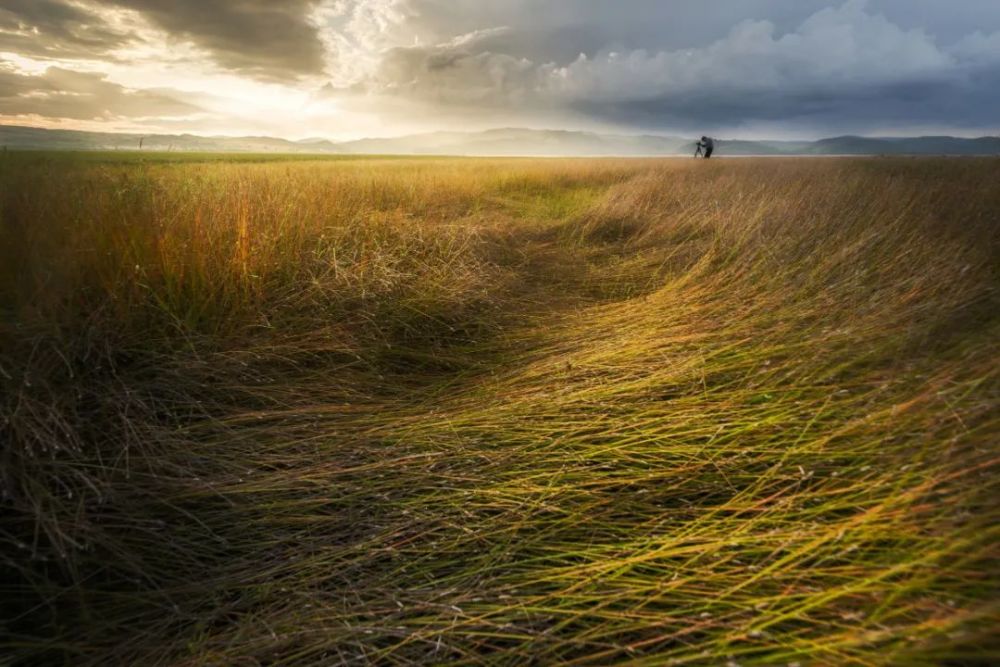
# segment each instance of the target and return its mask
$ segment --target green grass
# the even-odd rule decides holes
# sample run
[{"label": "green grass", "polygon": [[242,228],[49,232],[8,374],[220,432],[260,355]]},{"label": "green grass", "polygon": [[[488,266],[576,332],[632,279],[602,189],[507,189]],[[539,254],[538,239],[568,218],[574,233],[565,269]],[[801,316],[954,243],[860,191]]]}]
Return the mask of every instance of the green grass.
[{"label": "green grass", "polygon": [[808,665],[987,664],[1000,660],[999,494],[1000,368],[1000,162],[991,159],[587,160],[379,159],[140,162],[18,154],[0,159],[0,424],[3,502],[0,645],[11,660],[59,664],[461,664]]}]

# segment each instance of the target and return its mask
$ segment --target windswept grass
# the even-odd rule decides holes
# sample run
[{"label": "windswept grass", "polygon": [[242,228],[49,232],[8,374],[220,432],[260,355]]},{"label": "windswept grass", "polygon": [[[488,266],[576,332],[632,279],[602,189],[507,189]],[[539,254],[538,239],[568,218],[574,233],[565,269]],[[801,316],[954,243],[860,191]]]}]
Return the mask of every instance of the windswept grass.
[{"label": "windswept grass", "polygon": [[0,159],[0,378],[2,617],[0,645],[12,661],[79,664],[278,665],[337,664],[987,664],[1000,660],[1000,409],[1000,163],[995,160],[783,160],[691,161],[386,159],[374,161],[134,162],[13,154]]}]

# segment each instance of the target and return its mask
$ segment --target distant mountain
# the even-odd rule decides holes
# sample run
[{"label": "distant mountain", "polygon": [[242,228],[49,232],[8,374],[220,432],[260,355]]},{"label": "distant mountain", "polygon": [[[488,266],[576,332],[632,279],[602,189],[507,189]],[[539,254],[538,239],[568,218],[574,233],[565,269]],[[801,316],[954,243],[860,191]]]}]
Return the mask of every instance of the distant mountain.
[{"label": "distant mountain", "polygon": [[[691,155],[694,150],[694,140],[674,136],[605,134],[579,131],[502,128],[478,132],[437,132],[390,138],[377,138],[338,142],[315,138],[292,141],[269,137],[207,137],[192,135],[142,135],[71,131],[0,125],[0,145],[16,149],[83,150],[138,150],[141,138],[143,150],[169,151],[240,152],[323,154],[526,156],[654,156]],[[1000,155],[1000,137],[962,138],[940,136],[893,138],[844,136],[812,141],[781,141],[717,140],[718,156],[845,155]]]},{"label": "distant mountain", "polygon": [[976,156],[1000,155],[1000,137],[961,138],[945,136],[890,138],[842,136],[812,141],[763,141],[725,140],[717,141],[717,151],[719,155],[734,155],[738,156],[761,155],[770,156],[791,155],[953,155]]},{"label": "distant mountain", "polygon": [[478,132],[439,132],[384,139],[366,139],[338,144],[348,153],[383,154],[450,154],[492,156],[625,156],[684,154],[694,150],[693,141],[676,137],[649,135],[621,135],[559,130],[537,130],[518,128],[501,128]]},{"label": "distant mountain", "polygon": [[995,155],[1000,154],[1000,137],[960,138],[945,136],[930,136],[907,138],[874,138],[855,136],[844,136],[816,141],[804,152],[812,154],[869,155],[875,154],[906,155]]},{"label": "distant mountain", "polygon": [[188,134],[176,135],[148,135],[58,130],[6,125],[0,125],[0,145],[15,149],[78,150],[138,150],[141,142],[143,150],[161,151],[242,152],[309,153],[340,152],[334,143],[326,140],[310,140],[304,143],[269,137],[207,137]]}]

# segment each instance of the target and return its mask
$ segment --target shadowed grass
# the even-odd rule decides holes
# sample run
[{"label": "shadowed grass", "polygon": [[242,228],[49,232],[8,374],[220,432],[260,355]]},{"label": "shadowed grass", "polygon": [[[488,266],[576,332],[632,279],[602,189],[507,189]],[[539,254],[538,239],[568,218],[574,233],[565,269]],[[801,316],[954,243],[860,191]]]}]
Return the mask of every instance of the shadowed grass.
[{"label": "shadowed grass", "polygon": [[208,664],[454,663],[461,664],[985,664],[998,659],[998,509],[1000,193],[996,160],[848,160],[644,161],[410,160],[165,164],[85,163],[11,154],[1,163],[0,242],[4,517],[2,521],[4,647],[15,658],[42,662]]}]

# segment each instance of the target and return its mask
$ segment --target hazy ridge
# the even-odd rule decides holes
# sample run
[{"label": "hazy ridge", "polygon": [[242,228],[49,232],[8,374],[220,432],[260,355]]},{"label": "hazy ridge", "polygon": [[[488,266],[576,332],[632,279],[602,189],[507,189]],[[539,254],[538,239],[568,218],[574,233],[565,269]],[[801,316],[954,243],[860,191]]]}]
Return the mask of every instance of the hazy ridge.
[{"label": "hazy ridge", "polygon": [[[391,138],[370,138],[336,143],[320,138],[295,141],[263,136],[234,137],[157,134],[148,135],[57,130],[6,125],[0,127],[0,145],[14,149],[89,150],[138,150],[141,138],[143,150],[170,151],[242,152],[325,154],[468,155],[475,156],[654,156],[687,155],[693,151],[693,139],[675,136],[606,134],[576,131],[501,128],[477,132],[435,132]],[[718,155],[1000,155],[1000,137],[961,138],[948,136],[929,136],[900,138],[841,136],[811,141],[718,139]]]}]

